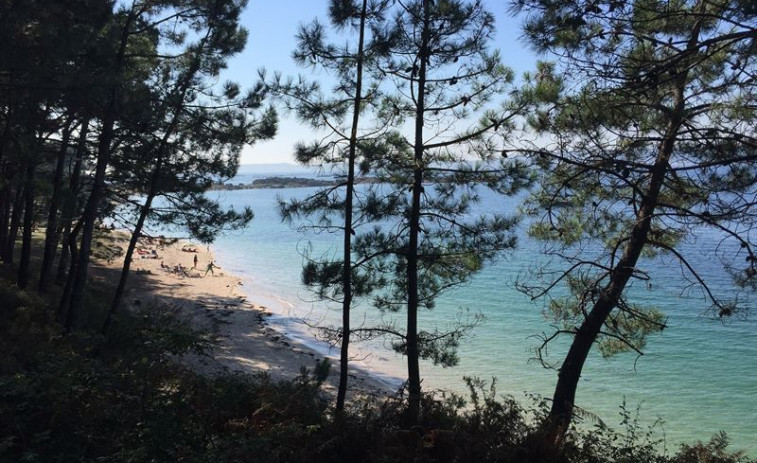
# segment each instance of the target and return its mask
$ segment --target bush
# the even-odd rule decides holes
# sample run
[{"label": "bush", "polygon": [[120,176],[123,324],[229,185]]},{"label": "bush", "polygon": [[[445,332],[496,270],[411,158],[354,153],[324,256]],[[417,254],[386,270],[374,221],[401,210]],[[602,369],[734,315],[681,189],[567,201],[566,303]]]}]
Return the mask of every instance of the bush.
[{"label": "bush", "polygon": [[693,445],[682,445],[680,450],[676,456],[672,459],[672,463],[743,463],[754,462],[754,460],[749,459],[741,452],[730,453],[727,451],[728,441],[727,435],[723,432],[711,437],[711,440],[706,444],[699,442]]},{"label": "bush", "polygon": [[654,427],[643,429],[638,425],[638,409],[633,413],[621,406],[624,428],[621,434],[598,422],[591,430],[572,430],[561,454],[546,454],[538,446],[537,424],[547,411],[547,401],[538,398],[534,406],[526,410],[511,397],[497,395],[495,384],[468,377],[469,399],[443,392],[427,393],[423,397],[419,423],[411,427],[402,426],[406,402],[402,394],[387,398],[367,397],[354,401],[344,413],[334,414],[320,389],[331,365],[324,361],[312,372],[305,369],[295,381],[274,383],[267,375],[227,374],[212,377],[200,376],[174,361],[185,353],[205,354],[212,345],[214,339],[189,327],[171,307],[154,307],[134,313],[121,313],[108,338],[85,332],[64,335],[52,320],[52,310],[41,300],[0,283],[0,385],[0,462],[226,462],[350,462],[477,463],[481,462],[670,463],[755,463],[739,453],[728,453],[726,435],[715,436],[709,443],[684,446],[672,458],[659,454]]}]

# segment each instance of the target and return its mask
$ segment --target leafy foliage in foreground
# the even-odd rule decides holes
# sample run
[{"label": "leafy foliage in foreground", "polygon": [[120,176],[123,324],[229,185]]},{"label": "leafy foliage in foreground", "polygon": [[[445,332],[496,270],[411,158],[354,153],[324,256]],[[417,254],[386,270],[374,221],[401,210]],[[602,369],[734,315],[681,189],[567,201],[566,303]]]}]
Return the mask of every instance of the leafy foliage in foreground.
[{"label": "leafy foliage in foreground", "polygon": [[623,409],[625,433],[617,433],[600,424],[590,432],[573,431],[562,455],[545,455],[528,444],[535,428],[526,416],[542,416],[547,410],[544,402],[527,411],[511,398],[497,396],[495,387],[470,378],[470,403],[455,395],[423,396],[419,426],[408,429],[398,427],[407,402],[401,397],[388,398],[377,405],[375,398],[355,402],[339,419],[331,415],[319,386],[323,376],[306,371],[293,382],[274,383],[265,375],[228,374],[215,377],[199,376],[175,363],[176,355],[206,352],[211,341],[182,323],[171,309],[156,308],[121,316],[108,339],[87,334],[61,335],[45,302],[0,282],[0,396],[0,461],[38,462],[362,462],[517,462],[540,461],[609,463],[620,462],[681,463],[746,463],[754,461],[726,451],[726,436],[716,436],[710,443],[685,446],[673,457],[658,454],[654,436],[640,427],[632,414]]}]

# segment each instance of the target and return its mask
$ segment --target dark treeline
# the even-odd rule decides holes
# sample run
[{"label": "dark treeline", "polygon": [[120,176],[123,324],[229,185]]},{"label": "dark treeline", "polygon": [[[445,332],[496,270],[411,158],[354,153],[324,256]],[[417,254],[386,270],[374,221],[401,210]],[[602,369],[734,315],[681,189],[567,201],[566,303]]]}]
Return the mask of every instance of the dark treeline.
[{"label": "dark treeline", "polygon": [[[77,2],[5,2],[2,7],[2,50],[0,55],[1,125],[0,154],[0,255],[6,264],[17,263],[16,283],[21,290],[35,284],[39,292],[48,292],[53,281],[63,288],[57,311],[58,320],[68,330],[82,327],[84,318],[93,323],[84,301],[94,228],[108,219],[132,231],[120,285],[101,323],[106,330],[111,314],[118,307],[128,273],[131,254],[147,220],[168,222],[185,227],[195,238],[208,242],[221,228],[242,226],[252,218],[251,211],[225,211],[202,194],[213,182],[235,176],[242,145],[273,136],[277,120],[274,111],[262,109],[264,94],[261,85],[245,92],[233,83],[214,85],[227,60],[243,49],[247,36],[238,19],[245,2],[208,0],[204,1],[122,2],[97,1]],[[34,229],[45,230],[43,258],[37,273],[30,266]],[[152,206],[158,196],[164,200],[160,210]],[[21,255],[13,253],[20,237]]]},{"label": "dark treeline", "polygon": [[[0,365],[0,458],[30,461],[452,461],[582,461],[737,462],[743,457],[725,453],[726,437],[684,448],[671,458],[660,454],[629,418],[625,436],[600,427],[577,431],[574,398],[585,360],[595,346],[604,356],[628,351],[642,356],[648,336],[667,327],[663,313],[631,302],[625,291],[631,281],[648,279],[640,257],[664,255],[680,262],[682,273],[708,297],[712,315],[726,317],[741,314],[740,299],[718,300],[678,246],[708,227],[723,237],[710,254],[744,291],[757,288],[754,209],[757,201],[757,9],[751,0],[598,0],[512,0],[508,7],[521,17],[528,45],[551,58],[519,81],[494,46],[494,17],[480,0],[330,0],[326,20],[300,26],[293,58],[299,66],[328,74],[327,83],[263,73],[249,90],[219,79],[228,61],[243,50],[248,36],[239,19],[247,0],[0,0],[0,258],[2,262],[0,345],[9,355]],[[339,385],[333,414],[318,391],[326,366],[291,383],[273,385],[264,377],[203,378],[174,364],[170,357],[206,347],[202,338],[158,308],[141,314],[119,313],[137,243],[150,222],[181,228],[207,244],[222,230],[243,227],[254,217],[250,209],[226,210],[203,193],[235,176],[242,146],[275,136],[278,121],[275,103],[325,136],[295,145],[297,162],[325,167],[337,179],[306,199],[280,201],[284,220],[307,218],[317,229],[334,233],[342,245],[337,256],[308,256],[302,279],[320,298],[340,305],[343,322],[322,332],[340,348]],[[479,269],[516,246],[514,227],[523,211],[531,216],[530,235],[543,241],[545,252],[564,264],[557,272],[538,269],[518,287],[535,298],[544,298],[557,331],[544,336],[542,351],[558,336],[571,337],[570,347],[558,370],[554,396],[528,413],[471,378],[471,409],[459,398],[435,401],[421,386],[420,359],[453,367],[459,341],[478,321],[464,321],[448,330],[419,326],[418,311],[433,309],[438,294],[467,282]],[[384,336],[407,360],[406,396],[377,405],[346,404],[350,342]],[[97,233],[113,225],[131,232],[117,286],[96,293],[91,286],[90,265]],[[470,213],[483,188],[504,196],[531,189],[525,207],[506,216]],[[405,313],[405,325],[355,326],[349,315],[358,298],[379,310]]]}]

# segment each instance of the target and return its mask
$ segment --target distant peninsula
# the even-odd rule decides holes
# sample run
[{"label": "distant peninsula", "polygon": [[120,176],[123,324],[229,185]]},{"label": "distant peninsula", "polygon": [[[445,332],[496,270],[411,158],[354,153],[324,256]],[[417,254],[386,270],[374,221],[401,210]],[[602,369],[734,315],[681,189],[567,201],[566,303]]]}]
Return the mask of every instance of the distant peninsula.
[{"label": "distant peninsula", "polygon": [[314,187],[323,187],[336,185],[336,181],[332,179],[328,180],[322,180],[309,178],[295,177],[266,177],[268,178],[256,179],[250,183],[222,184],[215,184],[210,188],[213,190],[233,190],[256,189],[287,188]]},{"label": "distant peninsula", "polygon": [[[210,190],[234,190],[257,189],[292,188],[311,187],[323,187],[336,186],[340,181],[333,179],[320,179],[297,177],[274,176],[254,180],[250,183],[216,183],[211,186]],[[379,181],[373,177],[364,177],[356,180],[356,184],[373,183]]]}]

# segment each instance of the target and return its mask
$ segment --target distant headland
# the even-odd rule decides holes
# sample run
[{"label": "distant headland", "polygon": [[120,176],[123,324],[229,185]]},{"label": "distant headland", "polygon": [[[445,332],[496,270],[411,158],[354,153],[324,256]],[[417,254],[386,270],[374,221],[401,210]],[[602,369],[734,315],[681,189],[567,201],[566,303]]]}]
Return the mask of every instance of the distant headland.
[{"label": "distant headland", "polygon": [[332,179],[318,179],[298,177],[280,177],[268,177],[254,180],[250,183],[220,184],[214,184],[211,189],[216,190],[266,189],[275,188],[289,188],[312,187],[324,187],[336,185],[336,181]]},{"label": "distant headland", "polygon": [[[328,179],[322,179],[299,177],[272,176],[264,178],[256,179],[251,182],[227,183],[217,183],[212,186],[210,190],[233,190],[256,189],[289,188],[316,187],[324,187],[337,186],[341,180],[332,178]],[[372,183],[377,180],[374,178],[361,178],[355,183]]]}]

